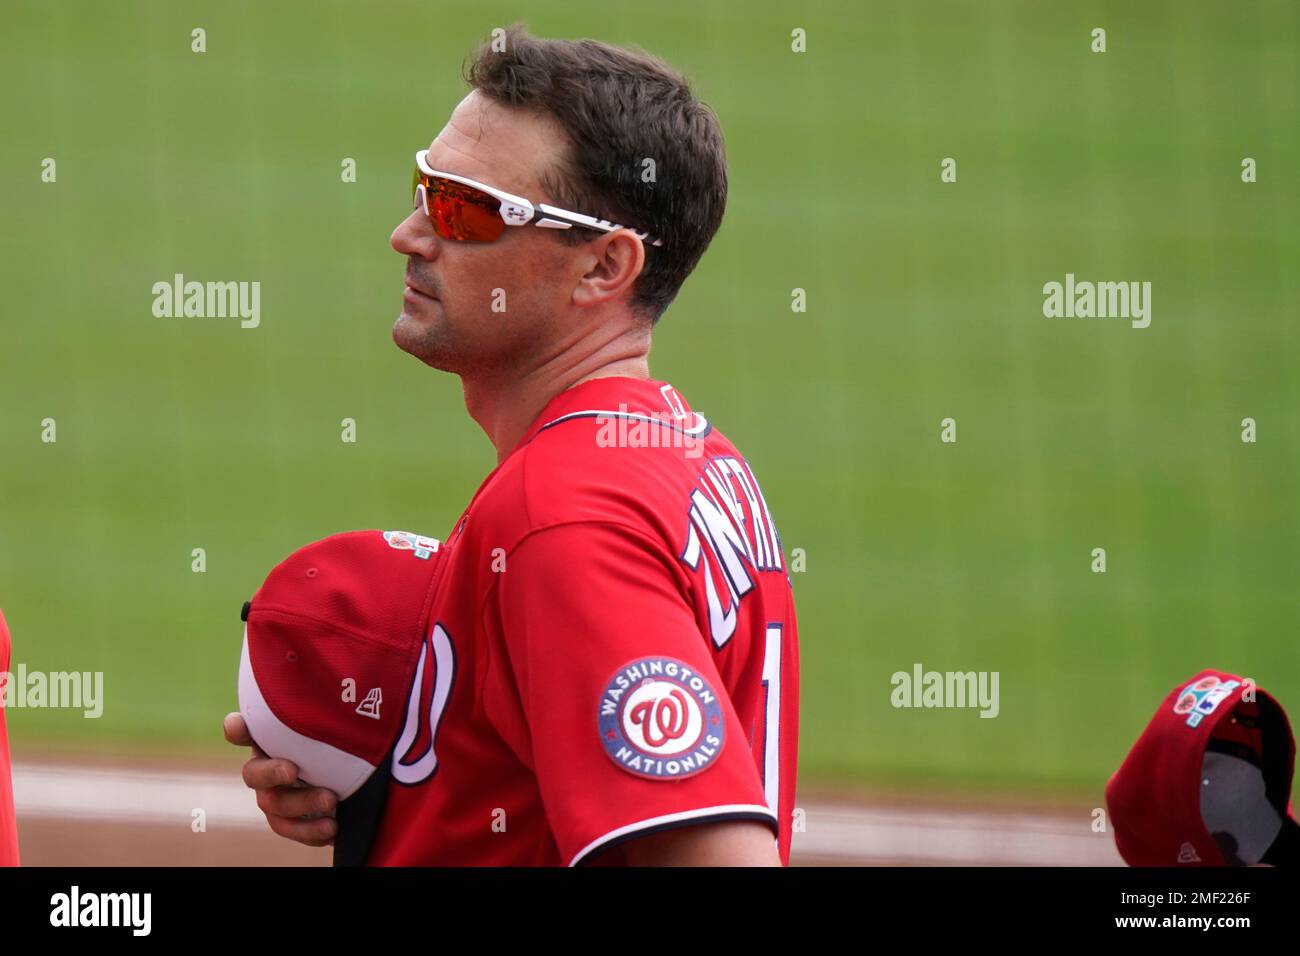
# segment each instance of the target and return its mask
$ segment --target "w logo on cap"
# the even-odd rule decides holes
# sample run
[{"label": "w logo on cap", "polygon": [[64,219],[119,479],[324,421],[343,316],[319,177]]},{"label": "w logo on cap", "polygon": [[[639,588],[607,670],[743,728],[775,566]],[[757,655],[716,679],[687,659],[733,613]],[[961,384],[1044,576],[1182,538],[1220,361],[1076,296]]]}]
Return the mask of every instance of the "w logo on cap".
[{"label": "w logo on cap", "polygon": [[382,695],[380,687],[375,687],[370,690],[356,708],[356,713],[368,717],[375,719],[380,719],[380,705],[382,701]]}]

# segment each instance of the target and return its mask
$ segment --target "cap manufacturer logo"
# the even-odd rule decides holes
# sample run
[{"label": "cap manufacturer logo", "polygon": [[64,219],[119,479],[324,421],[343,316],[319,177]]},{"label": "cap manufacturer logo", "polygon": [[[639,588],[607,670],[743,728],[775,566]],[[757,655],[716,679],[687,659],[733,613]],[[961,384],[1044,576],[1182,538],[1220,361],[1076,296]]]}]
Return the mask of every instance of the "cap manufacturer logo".
[{"label": "cap manufacturer logo", "polygon": [[1182,843],[1179,852],[1177,862],[1181,864],[1202,862],[1194,847],[1190,841]]},{"label": "cap manufacturer logo", "polygon": [[597,720],[601,744],[610,758],[629,773],[656,780],[682,779],[703,771],[714,763],[725,743],[725,723],[721,705],[710,684],[689,665],[668,657],[646,657],[627,663],[612,676],[600,698]]},{"label": "cap manufacturer logo", "polygon": [[381,688],[375,687],[370,690],[356,708],[355,712],[361,715],[375,719],[380,719],[380,707],[382,700],[382,695]]}]

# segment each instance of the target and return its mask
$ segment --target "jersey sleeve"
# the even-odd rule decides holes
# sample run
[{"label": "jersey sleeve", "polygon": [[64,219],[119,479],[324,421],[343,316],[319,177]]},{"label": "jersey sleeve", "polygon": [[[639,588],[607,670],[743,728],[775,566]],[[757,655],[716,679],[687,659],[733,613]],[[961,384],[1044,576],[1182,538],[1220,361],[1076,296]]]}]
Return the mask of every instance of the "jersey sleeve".
[{"label": "jersey sleeve", "polygon": [[675,555],[643,533],[614,523],[580,522],[533,532],[511,551],[484,612],[498,627],[497,642],[508,656],[524,758],[536,775],[547,819],[563,859],[571,865],[592,860],[613,846],[660,831],[700,823],[752,819],[776,828],[746,736],[674,569]]}]

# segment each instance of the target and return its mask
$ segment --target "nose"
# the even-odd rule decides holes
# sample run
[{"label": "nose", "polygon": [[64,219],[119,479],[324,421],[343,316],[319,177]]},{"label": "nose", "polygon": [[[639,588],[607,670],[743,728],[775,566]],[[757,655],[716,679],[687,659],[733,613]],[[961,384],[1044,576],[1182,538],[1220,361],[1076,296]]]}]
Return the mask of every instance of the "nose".
[{"label": "nose", "polygon": [[395,228],[390,238],[390,244],[395,251],[405,256],[415,256],[432,261],[438,253],[438,239],[427,216],[422,207],[417,206],[406,219]]}]

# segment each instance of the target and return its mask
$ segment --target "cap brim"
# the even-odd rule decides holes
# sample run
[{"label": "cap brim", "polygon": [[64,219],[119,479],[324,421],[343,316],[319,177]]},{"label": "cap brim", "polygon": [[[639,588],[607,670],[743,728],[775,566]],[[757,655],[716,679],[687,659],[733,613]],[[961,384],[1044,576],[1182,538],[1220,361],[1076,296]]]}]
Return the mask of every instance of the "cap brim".
[{"label": "cap brim", "polygon": [[271,757],[287,759],[299,766],[300,778],[309,784],[334,791],[341,800],[350,797],[376,771],[376,766],[357,756],[327,743],[299,733],[280,720],[267,702],[259,686],[250,661],[247,632],[245,625],[238,684],[239,708],[251,736],[258,747]]}]

